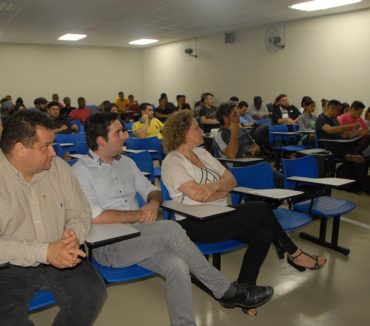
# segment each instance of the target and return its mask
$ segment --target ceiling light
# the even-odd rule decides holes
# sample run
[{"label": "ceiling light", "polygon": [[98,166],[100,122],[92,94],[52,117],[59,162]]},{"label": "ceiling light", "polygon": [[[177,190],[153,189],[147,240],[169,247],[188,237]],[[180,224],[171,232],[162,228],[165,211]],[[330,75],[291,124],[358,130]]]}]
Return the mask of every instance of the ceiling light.
[{"label": "ceiling light", "polygon": [[140,39],[136,40],[129,42],[130,45],[146,45],[158,42],[158,40],[154,39]]},{"label": "ceiling light", "polygon": [[290,8],[303,11],[310,11],[323,10],[332,8],[342,6],[348,5],[360,2],[363,0],[312,0],[314,1],[309,1],[297,4],[288,7]]},{"label": "ceiling light", "polygon": [[86,37],[88,35],[82,34],[66,34],[58,38],[58,40],[67,41],[77,41]]}]

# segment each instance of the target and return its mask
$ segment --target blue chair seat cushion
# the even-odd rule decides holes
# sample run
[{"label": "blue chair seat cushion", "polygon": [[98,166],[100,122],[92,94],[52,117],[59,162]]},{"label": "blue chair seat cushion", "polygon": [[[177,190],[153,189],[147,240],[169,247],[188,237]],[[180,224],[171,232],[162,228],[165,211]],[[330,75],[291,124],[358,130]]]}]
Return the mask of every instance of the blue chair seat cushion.
[{"label": "blue chair seat cushion", "polygon": [[50,291],[42,290],[38,290],[36,294],[31,300],[29,304],[29,311],[39,310],[39,309],[43,308],[56,304],[56,302],[54,298],[52,293]]},{"label": "blue chair seat cushion", "polygon": [[312,222],[312,217],[307,214],[290,210],[286,208],[278,208],[273,210],[273,212],[280,224],[284,231],[289,232],[293,231],[302,227]]},{"label": "blue chair seat cushion", "polygon": [[228,252],[234,250],[239,249],[246,246],[246,244],[242,242],[236,240],[230,239],[226,240],[212,243],[199,242],[195,242],[199,249],[202,253],[204,255],[210,255],[220,253]]},{"label": "blue chair seat cushion", "polygon": [[120,268],[116,268],[104,266],[100,264],[93,258],[92,263],[93,265],[103,278],[106,283],[115,283],[135,280],[155,275],[155,273],[138,265],[133,265],[126,267]]},{"label": "blue chair seat cushion", "polygon": [[[322,217],[338,216],[348,212],[355,208],[355,204],[353,202],[349,201],[326,196],[322,196],[314,199],[312,209],[311,211],[314,215]],[[302,212],[308,212],[310,206],[311,200],[308,200],[294,204],[293,209]]]}]

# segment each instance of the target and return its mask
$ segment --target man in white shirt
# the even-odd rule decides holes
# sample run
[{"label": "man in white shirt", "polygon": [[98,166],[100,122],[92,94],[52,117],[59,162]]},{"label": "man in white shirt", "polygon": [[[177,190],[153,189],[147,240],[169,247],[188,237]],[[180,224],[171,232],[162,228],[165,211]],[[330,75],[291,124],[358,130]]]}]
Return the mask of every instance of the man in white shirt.
[{"label": "man in white shirt", "polygon": [[[219,299],[221,303],[228,306],[253,307],[263,303],[272,296],[273,290],[269,287],[258,287],[235,283],[231,283],[221,272],[212,267],[179,225],[172,221],[157,221],[159,205],[162,199],[161,194],[140,172],[133,161],[127,157],[120,155],[124,141],[128,138],[128,133],[123,128],[116,113],[97,113],[89,118],[84,126],[88,145],[91,150],[72,167],[90,204],[93,214],[93,223],[136,223],[135,226],[142,234],[138,237],[95,249],[94,256],[100,264],[116,267],[123,267],[136,264],[149,269],[165,277],[167,282],[167,299],[171,325],[195,325],[195,321],[192,306],[192,298],[190,272],[212,291],[215,297]],[[135,199],[136,193],[140,194],[148,203],[139,209]]]}]

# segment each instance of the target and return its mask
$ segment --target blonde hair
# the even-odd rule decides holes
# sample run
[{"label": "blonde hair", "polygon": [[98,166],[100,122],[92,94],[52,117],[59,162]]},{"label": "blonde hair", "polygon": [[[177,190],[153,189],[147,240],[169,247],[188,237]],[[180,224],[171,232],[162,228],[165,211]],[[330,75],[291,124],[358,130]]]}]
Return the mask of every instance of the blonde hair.
[{"label": "blonde hair", "polygon": [[163,136],[163,143],[166,153],[176,149],[185,142],[186,133],[190,128],[193,118],[192,112],[188,108],[174,113],[170,115],[166,121],[162,134]]}]

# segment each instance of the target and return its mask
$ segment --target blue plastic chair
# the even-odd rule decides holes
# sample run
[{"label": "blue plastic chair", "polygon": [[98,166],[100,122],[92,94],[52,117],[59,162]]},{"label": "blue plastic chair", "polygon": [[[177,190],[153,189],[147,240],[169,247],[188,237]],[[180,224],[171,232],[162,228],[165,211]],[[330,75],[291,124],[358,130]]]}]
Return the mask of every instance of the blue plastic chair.
[{"label": "blue plastic chair", "polygon": [[162,161],[163,157],[163,154],[161,145],[159,139],[156,137],[150,137],[146,138],[130,138],[125,141],[126,147],[127,149],[140,150],[154,150],[157,152],[151,153],[153,160],[157,160]]},{"label": "blue plastic chair", "polygon": [[73,145],[74,146],[69,146],[65,148],[61,148],[64,150],[62,151],[71,152],[75,152],[76,150],[76,143],[79,142],[86,142],[86,139],[85,134],[81,133],[71,133],[69,134],[56,134],[55,137],[55,143],[59,144],[68,143],[72,143]]},{"label": "blue plastic chair", "polygon": [[140,171],[144,172],[148,172],[150,174],[149,178],[152,183],[154,184],[155,180],[155,178],[161,178],[160,169],[155,170],[153,163],[152,158],[149,152],[147,151],[142,151],[144,152],[136,153],[130,153],[124,154],[133,160],[136,164]]},{"label": "blue plastic chair", "polygon": [[298,144],[299,139],[299,135],[274,135],[273,132],[281,132],[298,131],[293,128],[298,128],[293,125],[289,131],[289,125],[269,125],[269,141],[273,149],[276,153],[276,161],[275,165],[277,169],[280,169],[280,161],[282,156],[287,153],[293,153],[305,149],[305,146],[299,145]]},{"label": "blue plastic chair", "polygon": [[[293,209],[301,212],[305,212],[316,218],[320,218],[320,227],[319,238],[306,233],[300,233],[300,237],[337,251],[345,255],[350,253],[350,249],[339,246],[338,243],[340,224],[340,219],[341,215],[350,211],[355,208],[356,205],[351,201],[339,199],[329,196],[322,196],[318,197],[315,195],[316,191],[313,187],[312,194],[312,198],[298,203],[294,204]],[[319,177],[319,173],[316,161],[314,156],[306,156],[301,158],[288,160],[283,160],[284,182],[287,189],[295,189],[299,184],[296,182],[286,180],[288,177],[295,176],[318,178]],[[333,218],[333,222],[331,242],[326,241],[327,218]],[[323,186],[320,186],[318,190],[322,190]]]},{"label": "blue plastic chair", "polygon": [[54,151],[55,151],[57,156],[62,158],[63,160],[64,158],[64,153],[65,153],[61,146],[59,145],[61,144],[55,143],[53,145]]},{"label": "blue plastic chair", "polygon": [[29,312],[34,312],[34,311],[49,307],[49,306],[57,304],[51,292],[49,291],[43,290],[39,290],[35,295],[30,301],[29,306]]},{"label": "blue plastic chair", "polygon": [[[209,243],[205,242],[194,242],[205,257],[212,255],[213,266],[219,270],[221,269],[221,254],[236,250],[245,247],[246,245],[245,243],[231,239],[227,240]],[[161,179],[160,184],[163,200],[171,200],[169,193]],[[167,210],[163,210],[163,215],[164,219],[174,219],[174,213]]]},{"label": "blue plastic chair", "polygon": [[[259,189],[274,189],[274,180],[271,167],[266,161],[258,164],[247,166],[230,168],[230,171],[234,176],[237,181],[238,186]],[[283,229],[287,232],[293,231],[303,227],[312,222],[312,218],[307,214],[301,213],[284,208],[279,207],[272,210]],[[235,205],[240,203],[244,196],[233,192],[231,197],[233,205]]]},{"label": "blue plastic chair", "polygon": [[87,145],[86,141],[77,141],[75,145],[75,151],[76,153],[84,155],[88,153],[89,150]]}]

